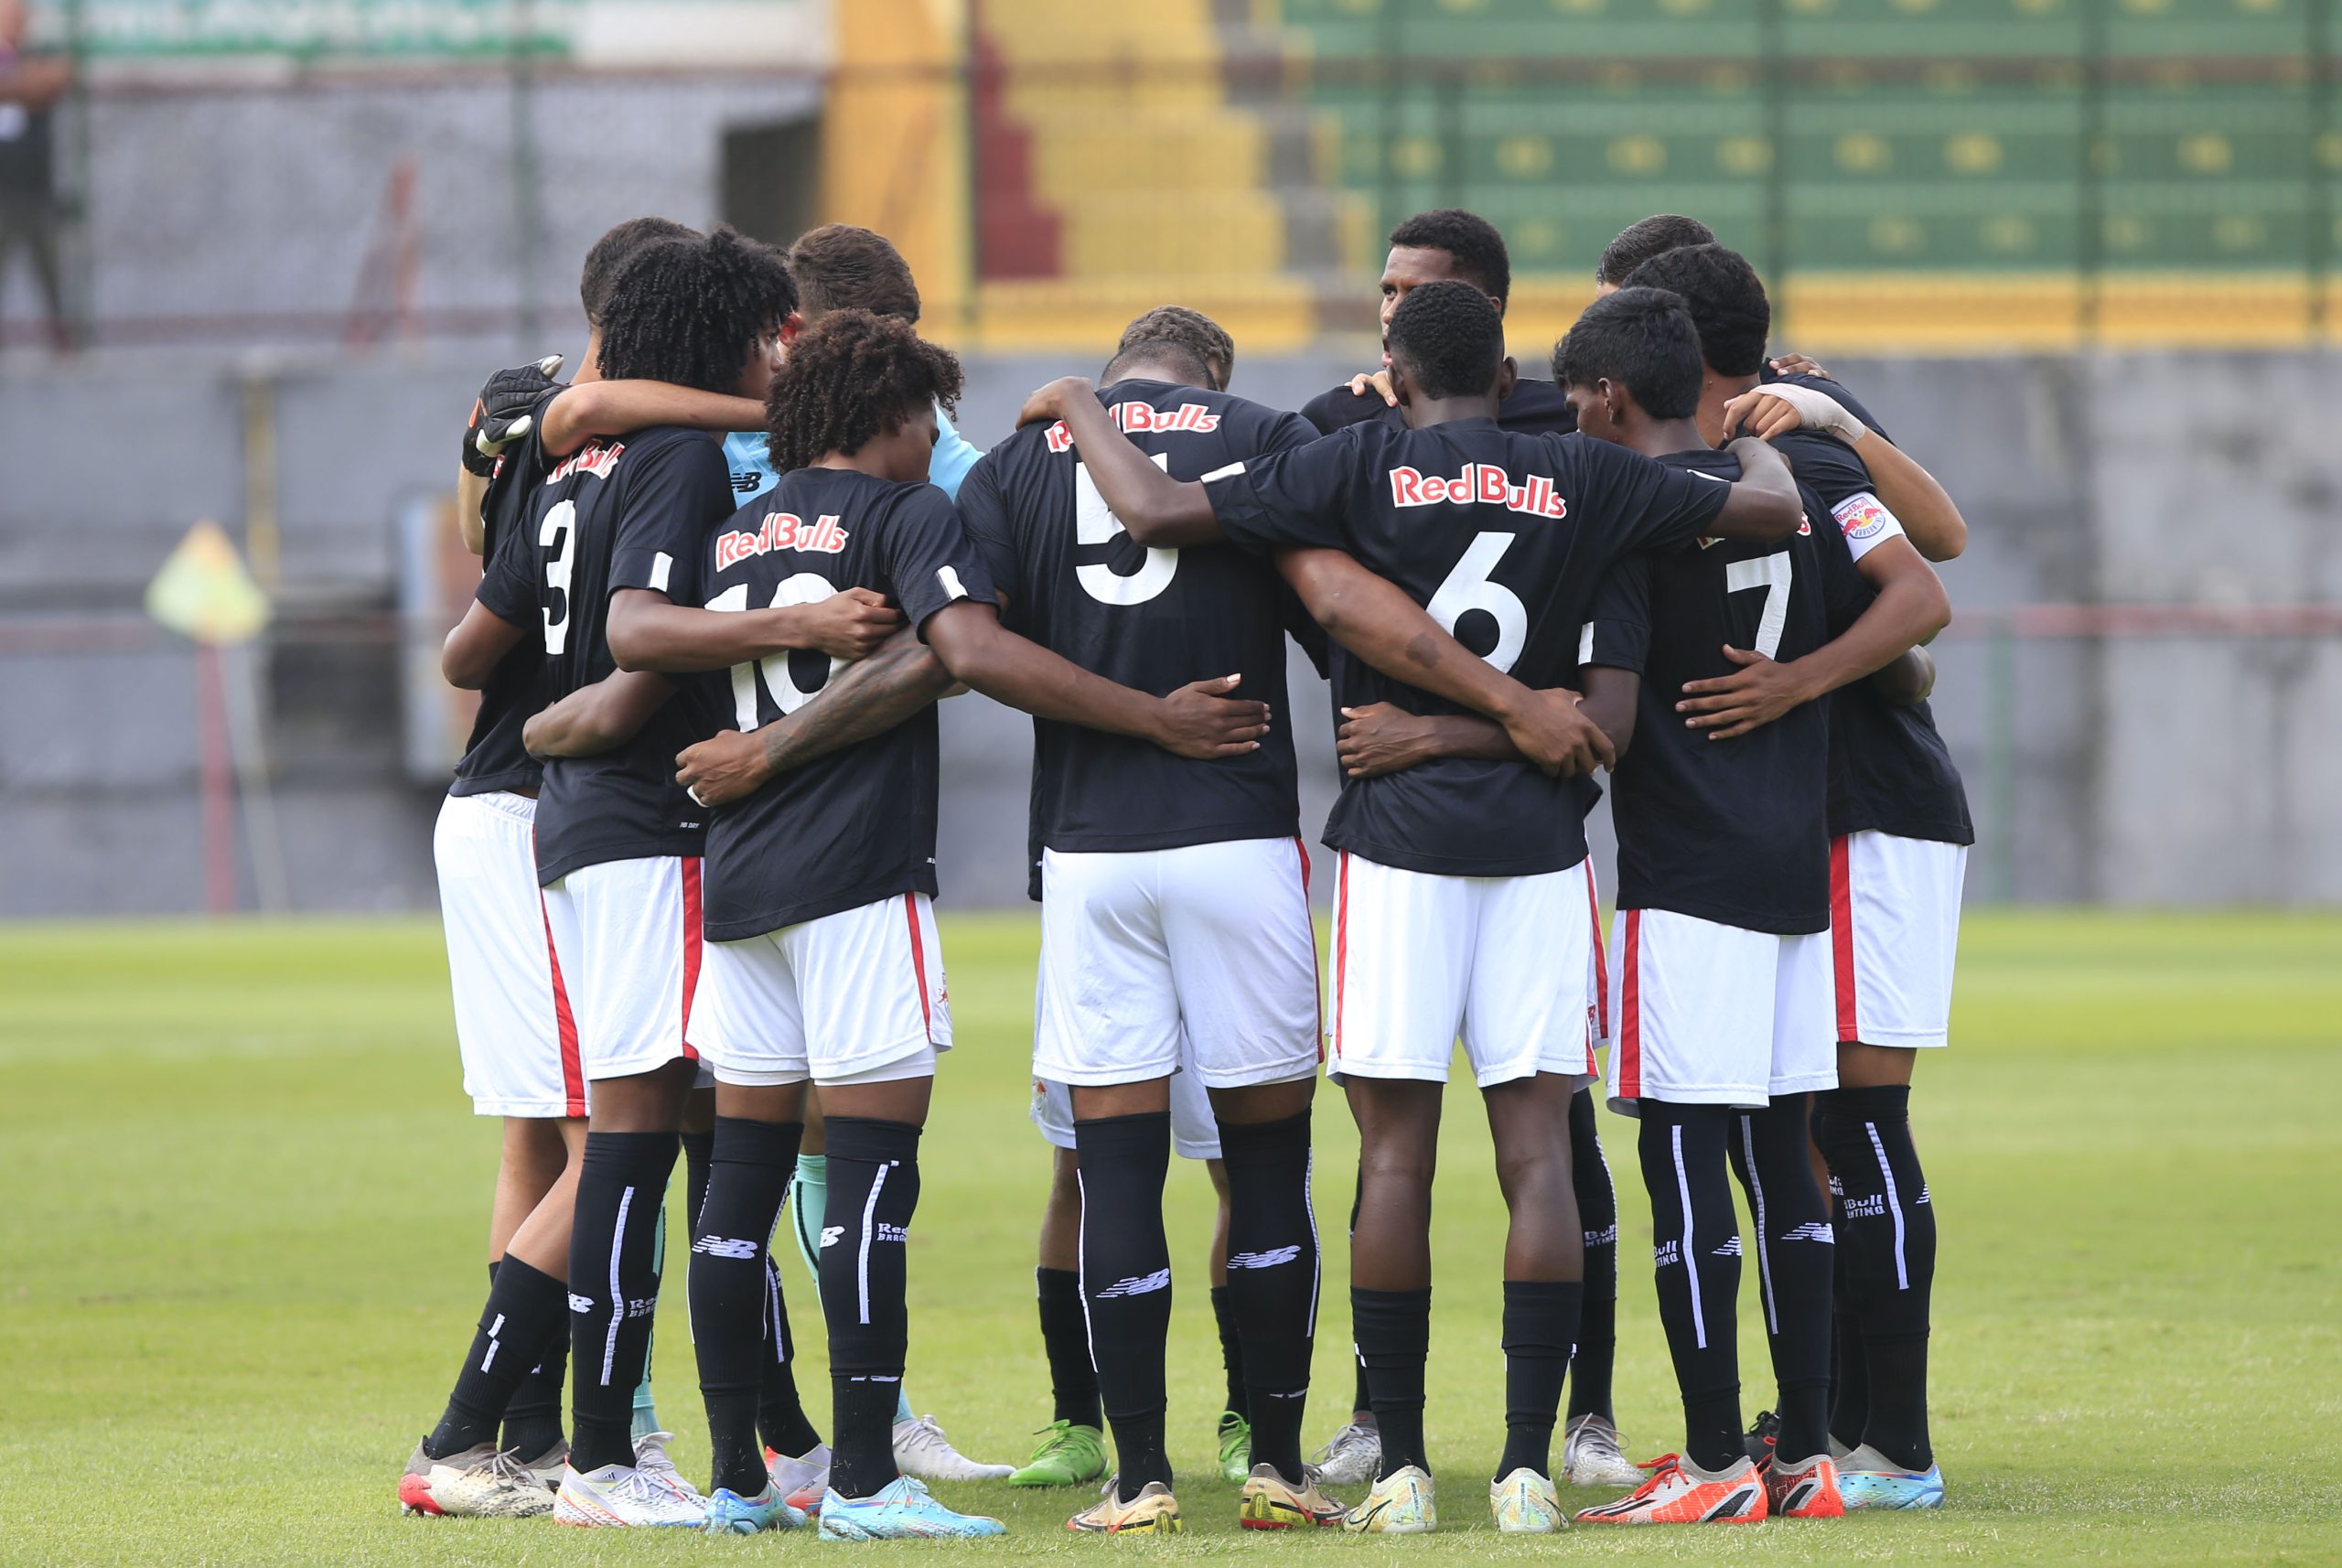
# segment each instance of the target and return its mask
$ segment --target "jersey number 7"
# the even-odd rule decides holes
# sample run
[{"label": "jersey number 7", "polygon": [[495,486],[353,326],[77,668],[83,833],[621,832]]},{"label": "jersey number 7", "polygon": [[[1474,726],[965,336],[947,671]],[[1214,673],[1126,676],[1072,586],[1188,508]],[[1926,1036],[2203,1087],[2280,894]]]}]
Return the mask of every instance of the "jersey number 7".
[{"label": "jersey number 7", "polygon": [[1726,566],[1726,585],[1728,594],[1764,588],[1766,594],[1754,641],[1754,650],[1768,660],[1776,658],[1785,631],[1792,578],[1792,561],[1788,552],[1778,552],[1762,557],[1731,562]]},{"label": "jersey number 7", "polygon": [[[766,693],[782,714],[790,714],[811,699],[847,661],[833,658],[822,683],[810,692],[796,686],[790,672],[788,650],[757,660],[734,665],[730,673],[737,725],[743,733],[754,731],[761,723],[757,689],[760,676]],[[811,604],[828,598],[838,591],[825,579],[814,573],[801,571],[780,581],[769,602],[770,607]],[[705,607],[716,611],[745,611],[750,607],[747,584],[737,584],[711,599]]]}]

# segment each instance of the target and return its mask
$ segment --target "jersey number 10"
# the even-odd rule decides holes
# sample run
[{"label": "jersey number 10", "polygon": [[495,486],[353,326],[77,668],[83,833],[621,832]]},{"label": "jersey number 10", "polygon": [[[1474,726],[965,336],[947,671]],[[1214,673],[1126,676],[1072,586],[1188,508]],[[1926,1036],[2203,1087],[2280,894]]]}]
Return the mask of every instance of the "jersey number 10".
[{"label": "jersey number 10", "polygon": [[[737,725],[743,733],[755,731],[761,723],[757,687],[760,677],[765,691],[780,714],[790,714],[811,699],[847,661],[833,658],[822,683],[810,692],[796,686],[790,672],[788,650],[757,660],[732,666],[730,675]],[[813,573],[801,571],[782,580],[774,590],[768,607],[811,604],[830,597],[837,591],[827,580]],[[747,584],[737,584],[708,601],[706,608],[716,611],[744,611],[750,608]]]}]

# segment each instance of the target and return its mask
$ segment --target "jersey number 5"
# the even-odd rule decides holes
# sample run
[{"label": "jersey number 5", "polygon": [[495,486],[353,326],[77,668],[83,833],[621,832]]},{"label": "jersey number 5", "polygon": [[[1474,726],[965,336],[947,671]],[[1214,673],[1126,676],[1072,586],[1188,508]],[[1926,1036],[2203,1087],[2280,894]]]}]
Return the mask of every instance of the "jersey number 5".
[{"label": "jersey number 5", "polygon": [[1754,641],[1755,651],[1769,660],[1776,658],[1785,630],[1792,577],[1792,561],[1788,552],[1778,552],[1763,557],[1729,562],[1726,570],[1726,592],[1736,593],[1762,588],[1767,591]]},{"label": "jersey number 5", "polygon": [[1483,659],[1499,672],[1509,672],[1525,647],[1528,626],[1527,609],[1518,595],[1492,579],[1492,572],[1517,535],[1493,532],[1478,533],[1426,605],[1427,613],[1451,635],[1456,635],[1458,623],[1466,611],[1480,610],[1494,618],[1499,632],[1496,646]]},{"label": "jersey number 5", "polygon": [[[1124,576],[1103,561],[1075,565],[1077,582],[1090,596],[1105,604],[1128,607],[1140,604],[1161,595],[1171,584],[1180,558],[1176,549],[1148,548],[1144,563],[1136,572]],[[1079,546],[1104,545],[1126,532],[1108,505],[1083,463],[1075,465],[1076,541]],[[1153,459],[1158,467],[1167,467],[1167,455],[1156,455]]]},{"label": "jersey number 5", "polygon": [[[757,691],[759,676],[775,706],[784,714],[794,712],[821,690],[806,691],[796,686],[790,670],[790,654],[785,651],[761,660],[732,666],[730,672],[737,725],[742,733],[755,731],[762,722]],[[770,607],[811,604],[828,598],[837,592],[828,581],[814,573],[800,572],[781,580],[769,601]],[[717,611],[744,611],[749,608],[747,584],[737,584],[709,601],[706,608]],[[843,668],[846,660],[832,659],[822,686]]]}]

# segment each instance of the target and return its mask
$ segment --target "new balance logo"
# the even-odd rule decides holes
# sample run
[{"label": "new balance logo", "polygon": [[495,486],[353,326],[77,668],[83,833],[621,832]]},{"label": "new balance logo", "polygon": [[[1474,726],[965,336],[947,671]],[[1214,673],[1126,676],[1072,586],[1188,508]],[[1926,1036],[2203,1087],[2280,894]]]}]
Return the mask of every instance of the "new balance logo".
[{"label": "new balance logo", "polygon": [[1923,1183],[1917,1203],[1924,1205],[1931,1203],[1930,1188]]},{"label": "new balance logo", "polygon": [[693,1246],[693,1252],[715,1258],[736,1260],[752,1260],[757,1255],[758,1248],[751,1239],[730,1239],[710,1235],[700,1238]]},{"label": "new balance logo", "polygon": [[1301,1249],[1295,1244],[1258,1251],[1237,1252],[1228,1257],[1226,1266],[1230,1269],[1266,1269],[1294,1262],[1299,1257]]},{"label": "new balance logo", "polygon": [[1834,1237],[1832,1226],[1825,1222],[1803,1222],[1783,1234],[1780,1239],[1783,1242],[1797,1241],[1814,1241],[1825,1244],[1834,1244]]},{"label": "new balance logo", "polygon": [[843,1237],[844,1228],[841,1226],[824,1226],[821,1233],[819,1243],[819,1249],[826,1249],[834,1244]]},{"label": "new balance logo", "polygon": [[568,1295],[569,1309],[574,1313],[589,1315],[594,1309],[595,1304],[592,1298],[573,1293]]},{"label": "new balance logo", "polygon": [[1712,1252],[1712,1256],[1738,1258],[1743,1255],[1741,1238],[1735,1235],[1729,1238]]},{"label": "new balance logo", "polygon": [[1169,1288],[1171,1282],[1170,1271],[1166,1268],[1144,1276],[1126,1277],[1095,1293],[1097,1299],[1133,1297]]}]

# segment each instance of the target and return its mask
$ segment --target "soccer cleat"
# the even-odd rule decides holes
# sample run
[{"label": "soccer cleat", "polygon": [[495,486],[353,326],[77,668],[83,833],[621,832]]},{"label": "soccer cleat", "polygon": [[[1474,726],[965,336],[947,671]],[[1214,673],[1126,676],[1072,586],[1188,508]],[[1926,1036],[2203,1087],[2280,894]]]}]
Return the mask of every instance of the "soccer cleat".
[{"label": "soccer cleat", "polygon": [[823,1498],[819,1516],[819,1537],[824,1540],[876,1541],[904,1539],[963,1539],[1004,1535],[1006,1527],[997,1519],[958,1513],[933,1498],[921,1480],[904,1475],[866,1498],[844,1498],[833,1488]]},{"label": "soccer cleat", "polygon": [[637,1457],[636,1468],[660,1484],[667,1486],[686,1501],[696,1507],[706,1501],[682,1475],[667,1452],[666,1444],[672,1440],[673,1434],[662,1431],[652,1431],[635,1439],[633,1444]]},{"label": "soccer cleat", "polygon": [[1015,1466],[980,1463],[964,1456],[954,1448],[932,1414],[894,1423],[891,1446],[900,1473],[920,1480],[954,1482],[1007,1478],[1014,1473]]},{"label": "soccer cleat", "polygon": [[704,1528],[707,1522],[706,1502],[686,1487],[687,1496],[655,1472],[634,1466],[613,1464],[585,1474],[569,1467],[555,1498],[552,1515],[556,1522],[574,1526],[608,1528]]},{"label": "soccer cleat", "polygon": [[806,1513],[790,1506],[770,1483],[758,1496],[744,1498],[728,1488],[718,1488],[705,1499],[704,1528],[708,1532],[751,1535],[764,1531],[800,1528],[809,1521]]},{"label": "soccer cleat", "polygon": [[1706,1522],[1736,1523],[1762,1522],[1768,1515],[1765,1485],[1754,1464],[1743,1456],[1720,1472],[1706,1472],[1671,1454],[1651,1462],[1655,1471],[1634,1493],[1616,1502],[1583,1510],[1576,1516],[1580,1524],[1641,1525]]},{"label": "soccer cleat", "polygon": [[1010,1485],[1019,1487],[1058,1487],[1095,1482],[1104,1476],[1108,1465],[1102,1429],[1058,1419],[1039,1433],[1042,1439],[1025,1466],[1015,1470],[1007,1478]]},{"label": "soccer cleat", "polygon": [[403,1514],[436,1517],[523,1518],[544,1514],[553,1507],[553,1495],[542,1480],[511,1455],[483,1444],[440,1460],[429,1459],[419,1444],[398,1486],[398,1497]]},{"label": "soccer cleat", "polygon": [[549,1498],[558,1487],[567,1466],[570,1445],[564,1438],[533,1458],[520,1459],[521,1464],[541,1480]]},{"label": "soccer cleat", "polygon": [[1625,1457],[1620,1435],[1611,1421],[1592,1413],[1572,1419],[1567,1426],[1563,1447],[1561,1479],[1573,1486],[1585,1487],[1635,1487],[1646,1478],[1643,1472]]},{"label": "soccer cleat", "polygon": [[1069,1518],[1066,1528],[1069,1532],[1117,1534],[1176,1534],[1184,1530],[1179,1508],[1169,1487],[1162,1482],[1147,1482],[1134,1498],[1126,1502],[1120,1500],[1118,1477],[1109,1477],[1098,1502]]},{"label": "soccer cleat", "polygon": [[1769,1518],[1825,1519],[1842,1518],[1846,1511],[1835,1464],[1826,1453],[1816,1455],[1793,1468],[1777,1457],[1762,1470],[1767,1498],[1767,1511]]},{"label": "soccer cleat", "polygon": [[1321,1478],[1330,1484],[1344,1486],[1367,1484],[1374,1481],[1381,1465],[1379,1429],[1354,1421],[1339,1429],[1312,1460]]},{"label": "soccer cleat", "polygon": [[1561,1507],[1555,1487],[1550,1479],[1523,1466],[1490,1486],[1489,1502],[1498,1532],[1532,1534],[1559,1532],[1565,1525],[1568,1518]]},{"label": "soccer cleat", "polygon": [[1344,1514],[1340,1526],[1346,1532],[1401,1535],[1429,1534],[1436,1530],[1437,1517],[1431,1476],[1419,1466],[1408,1466],[1375,1481],[1366,1498]]},{"label": "soccer cleat", "polygon": [[1914,1472],[1896,1465],[1876,1448],[1864,1444],[1836,1461],[1838,1486],[1844,1509],[1919,1509],[1941,1508],[1944,1500],[1944,1484],[1939,1465],[1932,1464],[1923,1472]]},{"label": "soccer cleat", "polygon": [[1280,1530],[1339,1526],[1345,1515],[1343,1506],[1318,1488],[1321,1477],[1315,1466],[1305,1466],[1302,1485],[1296,1487],[1284,1479],[1272,1464],[1264,1463],[1252,1468],[1240,1493],[1239,1527],[1252,1530]]},{"label": "soccer cleat", "polygon": [[1751,1461],[1760,1466],[1767,1464],[1773,1456],[1781,1422],[1777,1412],[1767,1410],[1759,1412],[1743,1439],[1745,1452]]},{"label": "soccer cleat", "polygon": [[828,1489],[832,1458],[830,1445],[820,1444],[801,1456],[790,1457],[768,1447],[765,1456],[768,1470],[775,1488],[790,1507],[810,1516],[818,1513],[822,1497]]},{"label": "soccer cleat", "polygon": [[1244,1481],[1251,1473],[1251,1430],[1248,1420],[1232,1411],[1224,1411],[1219,1420],[1216,1431],[1222,1479],[1240,1482]]}]

